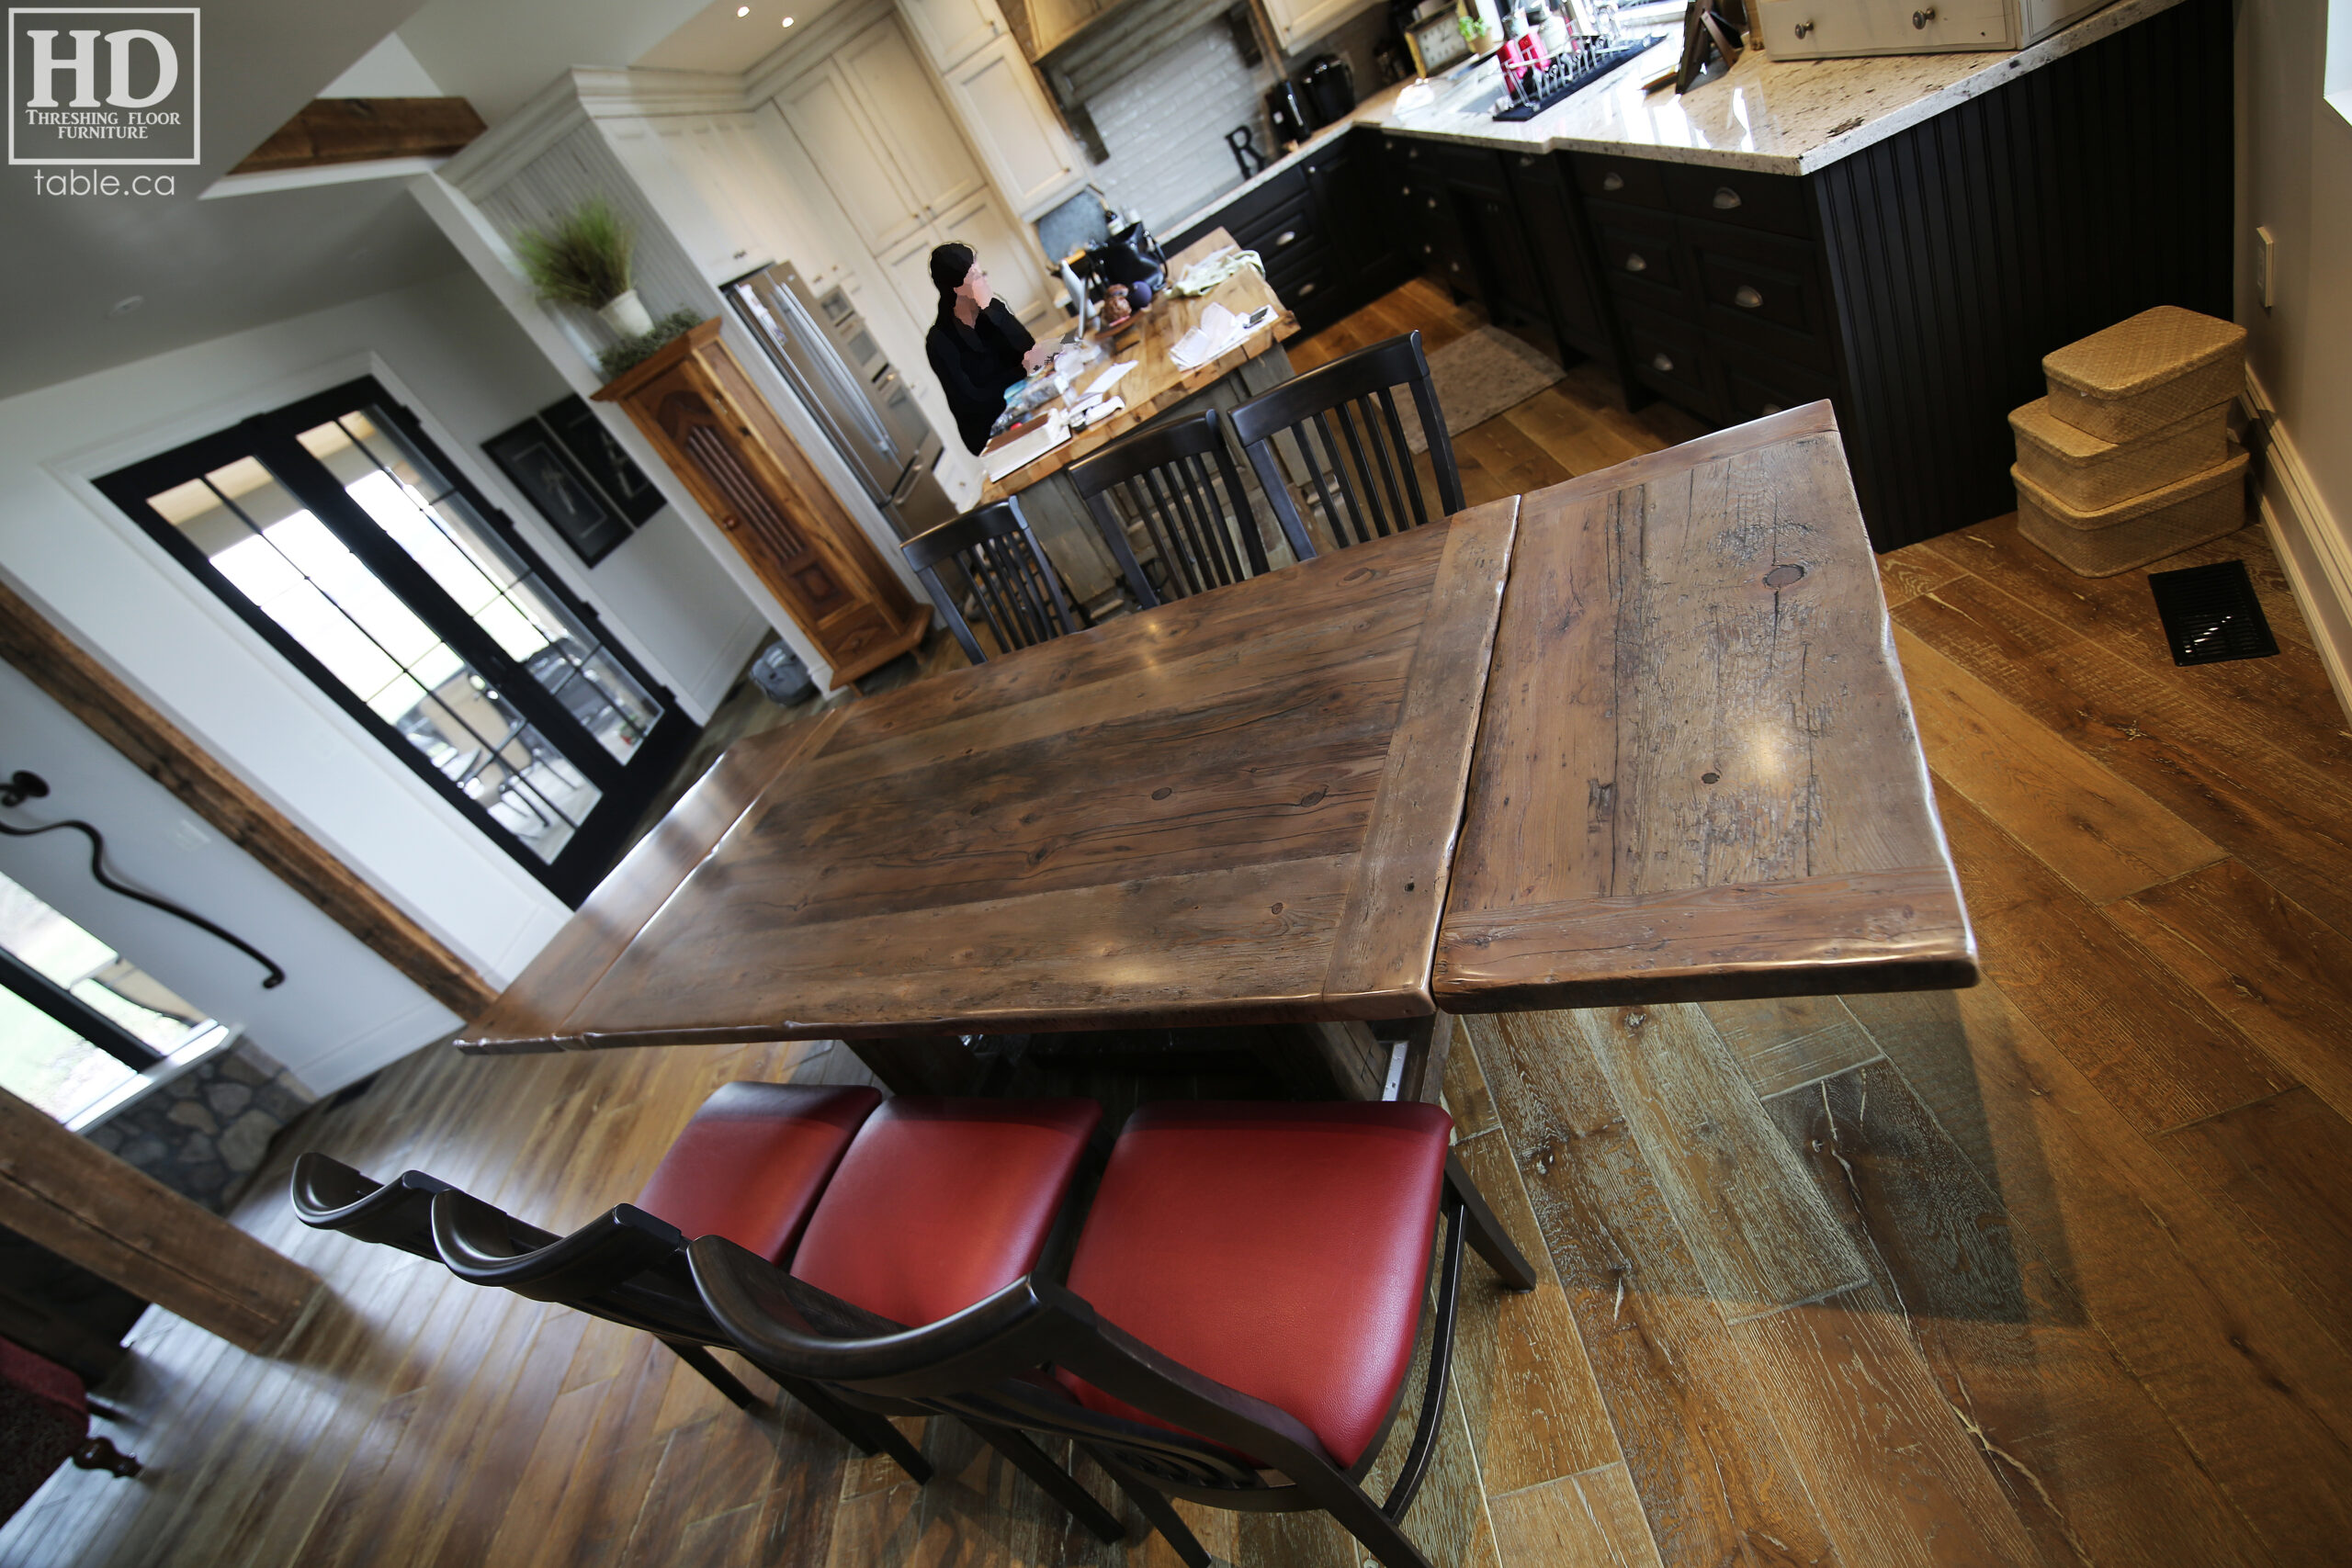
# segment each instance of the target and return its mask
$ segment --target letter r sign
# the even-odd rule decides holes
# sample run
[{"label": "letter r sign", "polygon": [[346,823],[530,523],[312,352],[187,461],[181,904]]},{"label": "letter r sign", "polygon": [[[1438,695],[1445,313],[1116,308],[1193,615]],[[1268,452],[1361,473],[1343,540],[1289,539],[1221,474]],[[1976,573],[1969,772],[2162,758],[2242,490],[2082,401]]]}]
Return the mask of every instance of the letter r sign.
[{"label": "letter r sign", "polygon": [[10,7],[7,13],[7,147],[10,164],[197,164],[200,156],[199,10],[194,6],[126,8]]}]

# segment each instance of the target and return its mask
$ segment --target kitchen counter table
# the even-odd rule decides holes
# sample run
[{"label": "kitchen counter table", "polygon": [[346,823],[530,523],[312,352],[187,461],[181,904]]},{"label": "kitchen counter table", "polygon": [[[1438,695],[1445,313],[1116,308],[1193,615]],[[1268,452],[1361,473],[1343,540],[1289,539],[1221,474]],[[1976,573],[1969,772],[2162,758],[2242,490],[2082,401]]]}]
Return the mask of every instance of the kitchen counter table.
[{"label": "kitchen counter table", "polygon": [[1941,831],[1835,421],[1826,401],[1055,640],[738,744],[633,852],[460,1043],[481,1053],[842,1037],[898,1090],[967,1088],[973,1061],[958,1035],[1256,1024],[1349,1095],[1434,1095],[1452,1012],[1968,986],[1977,978],[1973,942]]},{"label": "kitchen counter table", "polygon": [[[1114,389],[1127,407],[982,490],[983,503],[1015,495],[1073,598],[1098,608],[1124,598],[1119,570],[1063,471],[1071,464],[1167,413],[1215,407],[1226,412],[1292,378],[1283,343],[1297,333],[1298,324],[1261,274],[1246,267],[1201,298],[1159,298],[1125,326],[1102,335],[1108,356],[1081,373],[1077,387],[1087,388],[1109,365],[1130,360],[1136,363]],[[1214,360],[1186,370],[1170,353],[1213,303],[1243,317],[1262,306],[1276,310],[1275,320]],[[1195,261],[1235,244],[1229,232],[1218,227],[1169,258],[1167,276],[1172,283]],[[1292,558],[1277,529],[1265,539],[1271,559],[1286,564]],[[1152,555],[1149,540],[1139,534],[1134,542],[1140,559]],[[1247,481],[1261,518],[1272,516],[1255,492],[1254,476]],[[1048,410],[1068,405],[1066,396],[1042,406]]]}]

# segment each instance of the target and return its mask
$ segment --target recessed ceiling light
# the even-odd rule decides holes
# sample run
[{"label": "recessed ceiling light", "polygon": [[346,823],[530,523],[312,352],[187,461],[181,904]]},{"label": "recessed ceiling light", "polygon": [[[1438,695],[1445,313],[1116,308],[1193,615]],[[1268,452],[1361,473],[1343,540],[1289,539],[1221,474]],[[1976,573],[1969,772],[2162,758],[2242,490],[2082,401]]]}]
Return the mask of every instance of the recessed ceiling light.
[{"label": "recessed ceiling light", "polygon": [[787,16],[782,19],[782,27],[788,28],[794,25],[794,17]]},{"label": "recessed ceiling light", "polygon": [[742,6],[738,7],[736,14],[739,18],[746,17],[750,14],[750,6]]},{"label": "recessed ceiling light", "polygon": [[132,295],[120,299],[112,306],[108,312],[110,317],[119,318],[126,316],[140,309],[144,303],[143,296]]}]

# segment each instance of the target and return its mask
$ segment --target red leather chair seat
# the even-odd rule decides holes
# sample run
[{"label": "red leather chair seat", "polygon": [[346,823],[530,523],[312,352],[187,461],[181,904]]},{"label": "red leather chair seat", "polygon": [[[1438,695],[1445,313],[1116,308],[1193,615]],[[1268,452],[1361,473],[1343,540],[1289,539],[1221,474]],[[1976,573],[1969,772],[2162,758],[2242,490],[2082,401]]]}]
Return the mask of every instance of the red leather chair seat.
[{"label": "red leather chair seat", "polygon": [[889,1100],[863,1125],[820,1200],[790,1265],[791,1273],[836,1296],[907,1325],[919,1326],[947,1317],[1017,1280],[1033,1267],[1067,1194],[1080,1157],[1102,1112],[1093,1100],[980,1100],[899,1097]]},{"label": "red leather chair seat", "polygon": [[[1136,1111],[1116,1144],[1079,1241],[1068,1283],[1110,1323],[1195,1371],[1284,1410],[1308,1427],[1342,1468],[1353,1464],[1379,1433],[1411,1364],[1438,1213],[1451,1120],[1441,1108],[1418,1102],[1325,1104],[1160,1102]],[[1104,1413],[1170,1426],[1067,1375],[1063,1381],[1086,1405]]]},{"label": "red leather chair seat", "polygon": [[882,1100],[871,1087],[734,1082],[722,1086],[706,1100],[671,1147],[636,1201],[636,1206],[675,1226],[689,1238],[716,1234],[775,1262],[788,1257],[814,1205],[860,1127]]}]

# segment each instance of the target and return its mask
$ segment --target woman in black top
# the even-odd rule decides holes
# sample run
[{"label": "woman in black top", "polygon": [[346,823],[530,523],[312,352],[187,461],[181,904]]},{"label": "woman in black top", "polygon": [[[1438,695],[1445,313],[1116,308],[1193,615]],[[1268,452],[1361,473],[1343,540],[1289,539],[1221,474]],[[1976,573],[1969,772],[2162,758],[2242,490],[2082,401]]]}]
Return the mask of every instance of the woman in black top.
[{"label": "woman in black top", "polygon": [[958,243],[937,246],[930,256],[930,274],[940,297],[937,315],[927,339],[928,359],[943,386],[965,446],[976,454],[981,450],[997,418],[1003,412],[1005,391],[1051,357],[1052,348],[1039,345],[992,291],[971,247]]}]

